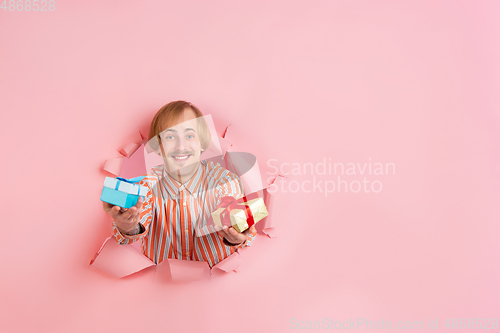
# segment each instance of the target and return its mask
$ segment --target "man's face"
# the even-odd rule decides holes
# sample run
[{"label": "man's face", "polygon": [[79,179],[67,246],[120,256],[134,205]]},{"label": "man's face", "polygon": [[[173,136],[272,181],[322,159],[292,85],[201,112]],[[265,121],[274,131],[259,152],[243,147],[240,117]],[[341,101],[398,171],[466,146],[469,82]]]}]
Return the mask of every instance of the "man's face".
[{"label": "man's face", "polygon": [[196,172],[200,164],[201,146],[197,121],[195,113],[190,108],[186,108],[183,113],[176,122],[177,124],[167,129],[160,133],[161,145],[164,163],[167,173],[172,177],[182,183],[188,181]]}]

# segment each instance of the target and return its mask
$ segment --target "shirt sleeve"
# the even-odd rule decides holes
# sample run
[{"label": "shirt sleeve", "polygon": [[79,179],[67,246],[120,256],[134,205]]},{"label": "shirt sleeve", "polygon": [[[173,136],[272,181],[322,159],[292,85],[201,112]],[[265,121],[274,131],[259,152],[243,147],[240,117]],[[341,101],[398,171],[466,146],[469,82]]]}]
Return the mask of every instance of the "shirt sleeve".
[{"label": "shirt sleeve", "polygon": [[218,183],[217,188],[217,198],[220,203],[221,198],[225,196],[231,196],[237,199],[241,198],[244,194],[244,188],[239,177],[235,174],[227,170],[226,171],[227,173],[221,177]]},{"label": "shirt sleeve", "polygon": [[255,238],[257,233],[255,228],[253,225],[250,229],[250,235],[248,236],[246,241],[241,245],[236,248],[239,248],[250,247],[251,245],[251,244]]},{"label": "shirt sleeve", "polygon": [[[218,188],[217,195],[218,202],[220,202],[221,198],[225,196],[231,196],[237,199],[243,197],[244,193],[244,188],[240,179],[237,175],[227,170],[228,173],[224,176],[220,180]],[[242,248],[250,246],[256,235],[255,227],[250,227],[250,234],[245,242],[238,246],[234,247],[236,249]],[[219,234],[219,237],[222,237],[221,241],[223,240],[223,236]]]},{"label": "shirt sleeve", "polygon": [[154,213],[154,200],[153,191],[150,183],[145,177],[139,184],[139,185],[147,187],[147,193],[143,203],[139,223],[141,226],[142,233],[135,235],[126,235],[121,233],[117,227],[117,226],[114,220],[112,226],[113,231],[113,235],[116,240],[118,244],[124,245],[132,243],[143,238],[149,232],[149,228],[151,224]]}]

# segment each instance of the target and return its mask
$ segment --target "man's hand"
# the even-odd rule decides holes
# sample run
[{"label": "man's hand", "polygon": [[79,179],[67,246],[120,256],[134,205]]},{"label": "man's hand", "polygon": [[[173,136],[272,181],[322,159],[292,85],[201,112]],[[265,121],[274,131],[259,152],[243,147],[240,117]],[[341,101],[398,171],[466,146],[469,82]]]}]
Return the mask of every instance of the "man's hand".
[{"label": "man's hand", "polygon": [[108,203],[103,202],[103,208],[111,217],[115,222],[119,230],[122,234],[131,235],[140,233],[140,228],[138,224],[142,206],[143,202],[143,198],[140,196],[136,204],[136,205],[128,209],[117,206],[114,206]]},{"label": "man's hand", "polygon": [[232,227],[223,226],[223,227],[219,232],[227,241],[228,242],[234,245],[239,245],[245,241],[253,231],[254,234],[256,231],[254,226],[252,226],[246,230],[241,233],[238,232]]}]

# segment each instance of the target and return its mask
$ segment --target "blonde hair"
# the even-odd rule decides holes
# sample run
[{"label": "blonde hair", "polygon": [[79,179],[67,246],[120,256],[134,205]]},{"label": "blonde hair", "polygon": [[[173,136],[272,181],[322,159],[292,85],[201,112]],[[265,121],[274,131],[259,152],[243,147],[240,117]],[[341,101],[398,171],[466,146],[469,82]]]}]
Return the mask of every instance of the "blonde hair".
[{"label": "blonde hair", "polygon": [[[173,126],[178,123],[178,119],[183,115],[184,111],[189,108],[195,113],[197,119],[199,138],[200,136],[201,149],[205,150],[209,147],[211,140],[210,131],[201,111],[195,106],[189,102],[180,100],[171,102],[161,107],[154,117],[151,123],[148,136],[148,140],[155,151],[159,149],[157,143],[162,143],[159,135],[161,132]],[[157,142],[155,140],[151,141],[155,137],[157,138]]]}]

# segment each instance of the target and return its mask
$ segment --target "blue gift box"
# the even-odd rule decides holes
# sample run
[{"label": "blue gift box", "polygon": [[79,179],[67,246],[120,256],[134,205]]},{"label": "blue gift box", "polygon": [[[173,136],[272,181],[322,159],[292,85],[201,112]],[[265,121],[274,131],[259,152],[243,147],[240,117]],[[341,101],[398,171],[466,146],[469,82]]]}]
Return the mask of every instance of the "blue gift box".
[{"label": "blue gift box", "polygon": [[147,193],[147,189],[146,187],[135,184],[141,181],[144,177],[139,177],[128,179],[119,177],[115,178],[107,177],[105,179],[101,197],[101,201],[125,208],[130,208],[136,204],[140,196],[144,197]]}]

